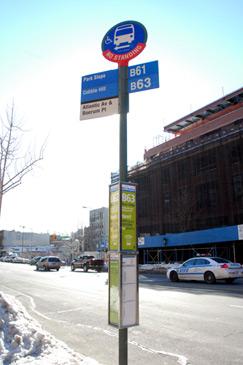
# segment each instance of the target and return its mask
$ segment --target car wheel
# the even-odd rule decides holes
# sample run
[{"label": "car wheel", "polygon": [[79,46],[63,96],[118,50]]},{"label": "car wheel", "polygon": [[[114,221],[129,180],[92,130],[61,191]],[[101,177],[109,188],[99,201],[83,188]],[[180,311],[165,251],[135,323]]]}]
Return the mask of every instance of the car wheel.
[{"label": "car wheel", "polygon": [[84,265],[83,268],[84,272],[88,272],[88,265]]},{"label": "car wheel", "polygon": [[208,284],[213,284],[217,281],[216,280],[215,276],[212,272],[209,271],[205,272],[204,277],[204,281]]},{"label": "car wheel", "polygon": [[170,274],[170,280],[173,282],[175,282],[179,281],[178,275],[176,271],[171,271]]},{"label": "car wheel", "polygon": [[233,278],[229,278],[225,279],[225,282],[228,284],[230,284],[234,282],[236,280]]},{"label": "car wheel", "polygon": [[58,271],[59,271],[59,268],[55,269]]},{"label": "car wheel", "polygon": [[36,271],[40,270],[39,269],[38,265],[37,267],[36,265]]},{"label": "car wheel", "polygon": [[71,265],[71,271],[74,271],[75,269],[74,265]]}]

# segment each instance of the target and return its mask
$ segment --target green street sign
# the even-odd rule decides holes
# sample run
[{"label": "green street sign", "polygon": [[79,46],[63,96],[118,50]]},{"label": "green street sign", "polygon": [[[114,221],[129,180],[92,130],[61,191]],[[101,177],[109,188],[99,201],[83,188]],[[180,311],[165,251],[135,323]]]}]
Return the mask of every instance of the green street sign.
[{"label": "green street sign", "polygon": [[117,255],[113,253],[110,257],[109,268],[109,324],[115,325],[118,326],[119,322],[119,311],[120,313],[119,307],[120,303],[119,294],[120,272],[120,261],[118,255]]},{"label": "green street sign", "polygon": [[109,251],[136,251],[137,247],[136,226],[136,185],[128,183],[119,183],[110,186],[109,203]]},{"label": "green street sign", "polygon": [[119,250],[120,244],[120,188],[119,184],[115,184],[117,185],[111,185],[110,187],[109,200],[109,250]]},{"label": "green street sign", "polygon": [[124,183],[121,187],[121,216],[122,238],[122,250],[131,250],[135,251],[137,247],[136,230],[136,186],[134,185]]}]

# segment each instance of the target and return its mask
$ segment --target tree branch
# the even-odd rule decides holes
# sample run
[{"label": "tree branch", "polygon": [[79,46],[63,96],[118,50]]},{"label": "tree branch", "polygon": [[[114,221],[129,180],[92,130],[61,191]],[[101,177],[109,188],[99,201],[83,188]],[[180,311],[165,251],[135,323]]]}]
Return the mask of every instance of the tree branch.
[{"label": "tree branch", "polygon": [[[2,199],[4,194],[20,185],[22,182],[23,177],[33,170],[34,166],[43,159],[43,153],[45,148],[45,144],[43,144],[37,157],[33,154],[26,152],[23,155],[22,144],[22,138],[25,132],[20,124],[18,124],[15,118],[15,106],[13,102],[10,108],[6,112],[5,121],[1,117],[0,146],[0,215],[1,213]],[[29,155],[29,158],[25,160],[23,157]]]}]

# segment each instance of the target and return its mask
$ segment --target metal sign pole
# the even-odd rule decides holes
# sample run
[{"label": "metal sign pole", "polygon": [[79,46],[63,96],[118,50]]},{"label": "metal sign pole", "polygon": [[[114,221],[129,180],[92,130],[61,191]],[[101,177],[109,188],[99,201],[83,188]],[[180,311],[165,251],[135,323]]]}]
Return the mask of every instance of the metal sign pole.
[{"label": "metal sign pole", "polygon": [[[119,151],[119,183],[110,188],[110,197],[109,204],[113,211],[109,218],[110,224],[109,247],[111,252],[109,266],[109,323],[118,326],[119,346],[119,365],[127,365],[128,361],[128,332],[127,328],[134,325],[138,325],[138,290],[137,265],[136,208],[136,189],[134,185],[127,182],[127,114],[129,110],[128,77],[128,62],[142,52],[146,46],[147,36],[146,28],[140,23],[135,21],[129,20],[115,25],[106,33],[102,41],[102,52],[104,57],[108,60],[118,64],[118,96],[120,120]],[[132,72],[133,79],[131,87],[132,92],[152,87],[152,80],[148,77],[145,79],[134,77],[145,73],[146,65],[137,65]],[[126,210],[130,214],[123,214]],[[115,251],[116,255],[112,252]]]},{"label": "metal sign pole", "polygon": [[120,125],[120,143],[119,150],[120,148],[119,167],[120,181],[126,182],[127,178],[127,114],[129,110],[129,106],[128,85],[128,66],[119,66],[119,103]]},{"label": "metal sign pole", "polygon": [[[119,153],[119,166],[120,182],[127,182],[127,114],[129,110],[128,82],[128,66],[119,66],[119,108],[120,120]],[[118,329],[119,347],[119,365],[127,365],[128,361],[128,328]]]}]

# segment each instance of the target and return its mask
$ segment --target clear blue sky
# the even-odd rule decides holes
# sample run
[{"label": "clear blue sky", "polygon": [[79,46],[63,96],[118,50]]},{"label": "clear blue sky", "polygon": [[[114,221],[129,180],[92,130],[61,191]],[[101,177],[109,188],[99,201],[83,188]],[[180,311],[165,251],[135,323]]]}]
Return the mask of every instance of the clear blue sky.
[{"label": "clear blue sky", "polygon": [[220,97],[242,87],[243,61],[243,0],[202,0],[96,1],[71,0],[67,1],[0,0],[0,109],[2,115],[6,106],[14,98],[19,116],[25,122],[32,145],[38,147],[48,135],[48,142],[45,158],[40,168],[28,177],[23,185],[5,196],[1,226],[10,229],[25,225],[27,230],[68,232],[87,222],[88,212],[82,209],[83,205],[95,208],[108,205],[108,186],[110,182],[110,172],[118,170],[118,115],[84,122],[79,122],[80,76],[116,68],[115,64],[104,59],[101,52],[101,42],[104,35],[113,25],[126,20],[135,20],[144,24],[148,32],[147,48],[130,64],[159,60],[160,89],[135,94],[130,96],[130,112],[128,118],[128,161],[130,166],[143,159],[144,148],[150,148],[163,132],[163,126]]}]

